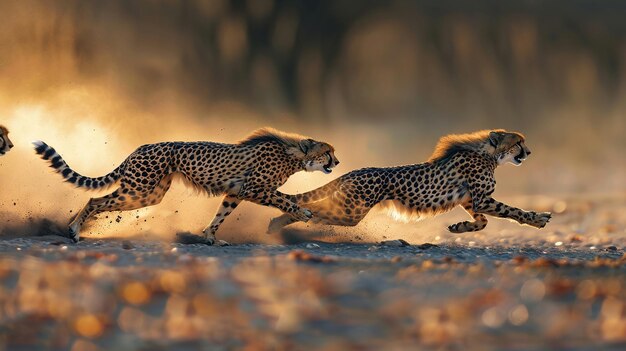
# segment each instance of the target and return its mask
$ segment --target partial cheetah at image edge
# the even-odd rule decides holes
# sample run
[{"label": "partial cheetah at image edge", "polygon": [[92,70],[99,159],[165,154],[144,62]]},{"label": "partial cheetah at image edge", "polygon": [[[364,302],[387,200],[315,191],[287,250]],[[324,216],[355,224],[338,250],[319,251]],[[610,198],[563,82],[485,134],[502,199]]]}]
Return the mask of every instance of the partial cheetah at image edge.
[{"label": "partial cheetah at image edge", "polygon": [[[448,226],[449,232],[458,233],[483,230],[488,223],[486,215],[510,219],[542,229],[549,221],[552,214],[523,210],[500,202],[492,198],[496,183],[494,172],[497,166],[509,163],[519,166],[531,153],[522,134],[500,130],[485,130],[469,134],[448,135],[440,139],[432,156],[426,163],[386,168],[365,168],[350,172],[317,189],[305,193],[289,196],[290,200],[313,211],[312,223],[345,226],[356,226],[373,207],[379,204],[390,209],[394,216],[407,220],[415,220],[449,211],[460,204],[474,219]],[[291,217],[283,215],[269,221],[268,233],[273,233],[298,220]]]},{"label": "partial cheetah at image edge", "polygon": [[11,140],[10,140],[8,135],[9,133],[8,129],[4,126],[0,124],[0,156],[5,155],[10,149],[14,147],[14,145]]},{"label": "partial cheetah at image edge", "polygon": [[68,182],[80,187],[90,189],[103,189],[119,182],[119,188],[105,196],[91,199],[69,224],[69,235],[74,242],[78,242],[81,228],[84,222],[100,212],[130,210],[159,204],[169,189],[174,176],[178,176],[187,184],[212,196],[224,194],[224,198],[213,220],[203,231],[206,242],[213,245],[216,241],[215,235],[220,225],[243,199],[262,205],[275,207],[292,216],[299,221],[308,221],[312,215],[310,211],[297,205],[277,190],[290,176],[299,171],[321,171],[328,174],[339,162],[334,154],[334,148],[329,144],[298,135],[281,132],[271,128],[263,128],[253,132],[250,136],[236,144],[227,144],[211,142],[167,142],[144,145],[132,153],[115,169],[109,174],[95,178],[83,176],[72,170],[54,149],[41,141],[34,142],[36,153],[49,163]]}]

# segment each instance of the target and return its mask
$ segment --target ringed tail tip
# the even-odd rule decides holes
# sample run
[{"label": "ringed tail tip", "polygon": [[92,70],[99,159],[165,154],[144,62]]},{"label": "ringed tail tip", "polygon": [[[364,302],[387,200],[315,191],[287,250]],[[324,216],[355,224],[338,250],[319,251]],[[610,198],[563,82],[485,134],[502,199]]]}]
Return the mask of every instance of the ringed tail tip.
[{"label": "ringed tail tip", "polygon": [[43,141],[39,140],[34,140],[36,141],[32,141],[33,146],[34,144],[35,152],[38,154],[40,154],[44,152],[48,147]]}]

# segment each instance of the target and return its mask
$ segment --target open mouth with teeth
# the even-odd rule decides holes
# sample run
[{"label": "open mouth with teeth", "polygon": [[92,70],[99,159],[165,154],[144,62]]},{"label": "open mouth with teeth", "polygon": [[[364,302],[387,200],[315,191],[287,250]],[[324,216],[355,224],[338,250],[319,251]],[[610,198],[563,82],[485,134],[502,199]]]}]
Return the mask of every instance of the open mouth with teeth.
[{"label": "open mouth with teeth", "polygon": [[331,173],[332,171],[331,166],[332,168],[332,160],[330,160],[328,164],[324,165],[323,168],[324,172],[327,174]]},{"label": "open mouth with teeth", "polygon": [[514,161],[518,164],[520,164],[525,160],[527,155],[522,151],[519,154],[514,157]]}]

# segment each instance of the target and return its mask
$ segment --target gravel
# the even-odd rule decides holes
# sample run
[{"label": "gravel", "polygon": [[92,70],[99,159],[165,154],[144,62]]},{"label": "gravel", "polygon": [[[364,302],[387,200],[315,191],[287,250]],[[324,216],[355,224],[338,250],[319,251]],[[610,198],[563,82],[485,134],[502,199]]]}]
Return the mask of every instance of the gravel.
[{"label": "gravel", "polygon": [[493,222],[493,230],[469,236],[434,234],[421,241],[386,232],[384,242],[343,242],[305,241],[292,244],[235,243],[231,246],[208,246],[195,239],[175,237],[171,240],[89,237],[75,245],[63,236],[47,234],[0,237],[0,349],[28,349],[37,348],[83,350],[126,349],[315,349],[340,350],[418,349],[485,350],[519,349],[620,350],[626,347],[626,259],[623,253],[626,241],[626,201],[589,201],[581,213],[573,200],[544,231]]}]

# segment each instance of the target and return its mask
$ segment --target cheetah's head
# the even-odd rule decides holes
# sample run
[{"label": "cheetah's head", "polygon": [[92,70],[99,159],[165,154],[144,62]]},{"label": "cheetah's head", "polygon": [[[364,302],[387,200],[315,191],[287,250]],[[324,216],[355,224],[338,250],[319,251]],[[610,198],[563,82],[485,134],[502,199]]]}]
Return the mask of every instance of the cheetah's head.
[{"label": "cheetah's head", "polygon": [[519,133],[503,131],[499,130],[497,131],[493,131],[489,133],[488,141],[493,150],[493,154],[499,165],[509,163],[518,166],[532,153],[525,144],[525,139],[523,135]]},{"label": "cheetah's head", "polygon": [[5,127],[0,125],[0,155],[3,155],[9,151],[14,146],[10,139],[9,138],[8,133],[9,135],[8,129]]},{"label": "cheetah's head", "polygon": [[333,146],[327,143],[316,141],[312,139],[304,139],[299,143],[304,169],[308,172],[321,171],[327,174],[331,173],[333,168],[339,164],[339,160],[335,157]]}]

